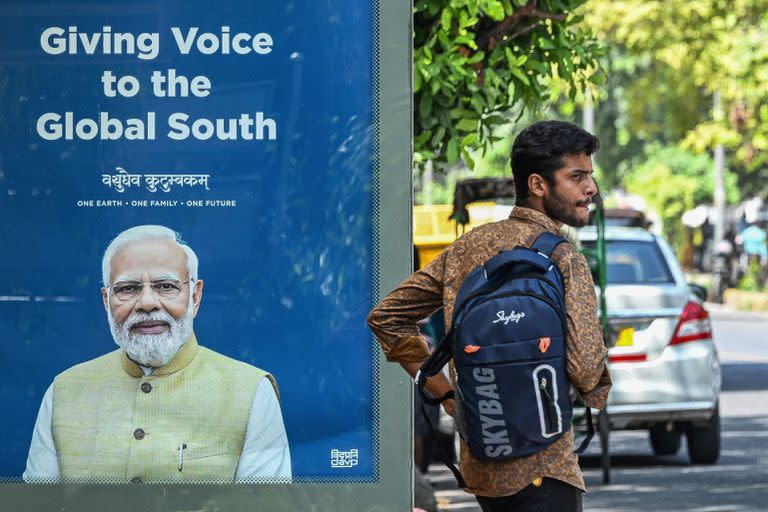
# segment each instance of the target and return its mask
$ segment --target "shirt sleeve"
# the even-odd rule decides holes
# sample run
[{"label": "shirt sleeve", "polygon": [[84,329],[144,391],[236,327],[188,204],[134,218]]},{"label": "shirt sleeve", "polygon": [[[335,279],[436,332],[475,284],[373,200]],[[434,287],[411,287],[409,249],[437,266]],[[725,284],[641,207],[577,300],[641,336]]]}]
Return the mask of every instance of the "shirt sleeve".
[{"label": "shirt sleeve", "polygon": [[378,340],[388,361],[403,362],[422,362],[429,356],[429,349],[426,341],[420,333],[418,322],[427,317],[443,306],[443,280],[445,259],[447,251],[444,251],[424,268],[414,273],[404,281],[393,291],[383,298],[379,305],[372,310],[368,317],[368,324]]},{"label": "shirt sleeve", "polygon": [[290,452],[279,401],[271,382],[268,378],[264,377],[259,383],[255,392],[247,429],[245,442],[234,480],[255,483],[252,479],[266,480],[270,482],[290,483],[292,475]]},{"label": "shirt sleeve", "polygon": [[604,344],[597,312],[597,303],[593,280],[587,262],[583,255],[569,248],[558,265],[564,279],[566,316],[567,324],[567,369],[570,380],[586,405],[598,409],[604,408],[611,385],[611,381],[605,361],[607,350]]},{"label": "shirt sleeve", "polygon": [[47,389],[42,401],[34,428],[26,466],[22,479],[27,483],[51,483],[57,481],[60,477],[60,472],[57,454],[52,437],[52,402],[53,384]]}]

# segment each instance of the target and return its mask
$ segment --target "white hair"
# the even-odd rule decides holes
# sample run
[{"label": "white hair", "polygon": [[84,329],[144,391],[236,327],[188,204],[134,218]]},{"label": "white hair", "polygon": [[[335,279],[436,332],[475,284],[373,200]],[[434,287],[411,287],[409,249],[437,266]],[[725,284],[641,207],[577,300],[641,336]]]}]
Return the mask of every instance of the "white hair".
[{"label": "white hair", "polygon": [[180,234],[166,227],[158,225],[140,225],[128,229],[120,233],[112,240],[106,249],[102,261],[102,270],[103,284],[106,288],[110,283],[111,267],[111,261],[117,251],[128,243],[135,241],[153,239],[170,240],[177,244],[186,254],[187,266],[189,277],[196,280],[198,279],[198,259],[194,251],[187,245],[183,241]]}]

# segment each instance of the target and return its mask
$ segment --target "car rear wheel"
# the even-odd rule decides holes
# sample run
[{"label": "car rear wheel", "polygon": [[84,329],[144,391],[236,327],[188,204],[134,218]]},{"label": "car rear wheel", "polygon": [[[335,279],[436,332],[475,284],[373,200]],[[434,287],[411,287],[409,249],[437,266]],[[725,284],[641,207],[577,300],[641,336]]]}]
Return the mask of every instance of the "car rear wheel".
[{"label": "car rear wheel", "polygon": [[688,429],[687,436],[687,443],[690,460],[693,464],[714,464],[718,460],[720,452],[720,424],[719,407],[716,407],[712,416],[704,425],[693,425]]},{"label": "car rear wheel", "polygon": [[653,426],[649,431],[650,437],[650,442],[653,450],[656,455],[673,455],[677,453],[681,444],[681,436],[680,432],[673,430],[667,432],[666,425],[661,423]]}]

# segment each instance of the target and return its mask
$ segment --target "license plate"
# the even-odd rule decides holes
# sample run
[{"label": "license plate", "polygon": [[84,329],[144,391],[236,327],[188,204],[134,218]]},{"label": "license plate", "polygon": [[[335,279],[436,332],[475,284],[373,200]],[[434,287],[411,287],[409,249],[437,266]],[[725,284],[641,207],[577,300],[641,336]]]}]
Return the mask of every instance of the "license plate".
[{"label": "license plate", "polygon": [[620,346],[629,347],[633,345],[633,340],[635,328],[631,327],[627,327],[620,329],[616,343],[616,346]]}]

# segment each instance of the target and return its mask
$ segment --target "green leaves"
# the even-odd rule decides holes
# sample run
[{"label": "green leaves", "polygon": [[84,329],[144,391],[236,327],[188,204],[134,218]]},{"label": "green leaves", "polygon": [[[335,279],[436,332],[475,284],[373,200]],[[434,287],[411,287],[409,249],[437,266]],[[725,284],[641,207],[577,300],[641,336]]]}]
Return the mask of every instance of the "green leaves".
[{"label": "green leaves", "polygon": [[[526,0],[414,0],[414,137],[415,163],[418,167],[429,159],[452,164],[463,158],[466,162],[471,150],[487,147],[492,141],[492,130],[509,124],[509,116],[500,115],[519,105],[536,108],[549,98],[546,85],[556,77],[582,85],[586,76],[595,76],[594,81],[604,78],[593,73],[600,47],[592,34],[577,25],[578,20],[573,16],[563,20],[524,16],[505,25],[501,23],[526,4]],[[568,14],[585,0],[539,0],[536,4],[537,10],[555,15]],[[577,60],[572,59],[572,49],[580,44],[585,48]]]},{"label": "green leaves", "polygon": [[481,62],[484,58],[486,54],[482,51],[477,51],[475,54],[470,57],[467,61],[468,64],[473,64]]},{"label": "green leaves", "polygon": [[413,84],[414,94],[419,92],[421,88],[423,79],[421,74],[417,69],[413,74]]},{"label": "green leaves", "polygon": [[472,131],[476,131],[478,123],[477,120],[469,119],[461,119],[456,125],[456,129],[460,131],[468,132]]},{"label": "green leaves", "polygon": [[452,19],[452,11],[450,8],[446,8],[442,11],[441,18],[441,25],[444,32],[445,33],[449,32],[450,30]]},{"label": "green leaves", "polygon": [[459,150],[458,143],[456,138],[450,138],[447,145],[446,155],[447,163],[451,164],[455,163],[458,159],[459,154]]},{"label": "green leaves", "polygon": [[484,13],[490,18],[494,20],[499,21],[503,20],[505,16],[505,11],[504,6],[502,2],[497,0],[486,1],[483,9]]},{"label": "green leaves", "polygon": [[432,109],[432,96],[424,92],[421,96],[419,103],[418,109],[418,113],[420,117],[424,118],[428,117],[431,113]]},{"label": "green leaves", "polygon": [[520,68],[514,67],[510,67],[510,72],[520,81],[525,85],[528,86],[530,85],[530,80]]}]

